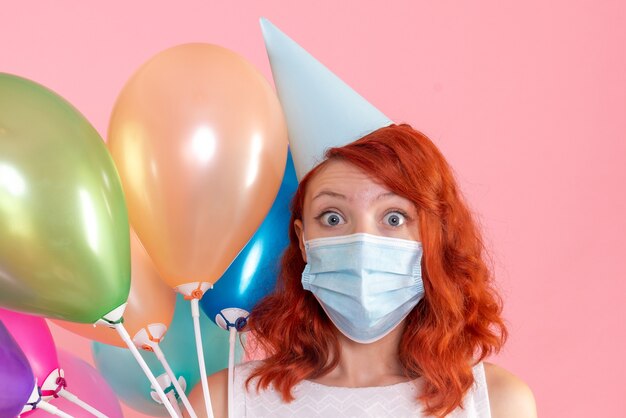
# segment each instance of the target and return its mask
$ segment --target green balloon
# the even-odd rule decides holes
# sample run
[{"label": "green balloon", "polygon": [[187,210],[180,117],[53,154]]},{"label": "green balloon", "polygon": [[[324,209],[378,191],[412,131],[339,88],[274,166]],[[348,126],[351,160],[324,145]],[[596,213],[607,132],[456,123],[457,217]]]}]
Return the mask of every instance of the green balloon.
[{"label": "green balloon", "polygon": [[73,106],[55,93],[36,83],[10,74],[0,73],[0,306],[43,316],[84,323],[93,323],[127,301],[130,285],[130,242],[128,218],[121,184],[113,162],[99,134]]}]

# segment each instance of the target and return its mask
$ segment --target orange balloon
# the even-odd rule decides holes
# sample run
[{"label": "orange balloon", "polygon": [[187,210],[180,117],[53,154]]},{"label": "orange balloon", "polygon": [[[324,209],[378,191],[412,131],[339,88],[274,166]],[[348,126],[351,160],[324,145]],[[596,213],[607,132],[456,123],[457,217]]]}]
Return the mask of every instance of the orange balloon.
[{"label": "orange balloon", "polygon": [[[162,281],[153,263],[136,235],[131,230],[131,286],[126,308],[123,316],[124,320],[124,325],[132,338],[141,333],[149,332],[148,336],[152,336],[157,339],[161,337],[171,322],[173,317],[176,299],[174,291]],[[62,327],[87,338],[104,343],[121,347],[127,347],[114,329],[103,326],[97,326],[52,319],[52,321]]]},{"label": "orange balloon", "polygon": [[123,183],[131,222],[165,281],[183,293],[197,298],[219,278],[256,230],[269,210],[278,191],[286,164],[287,150],[287,128],[279,102],[273,90],[262,75],[250,64],[234,52],[215,45],[203,44],[186,44],[163,51],[142,66],[126,84],[117,101],[110,121],[108,144]]}]

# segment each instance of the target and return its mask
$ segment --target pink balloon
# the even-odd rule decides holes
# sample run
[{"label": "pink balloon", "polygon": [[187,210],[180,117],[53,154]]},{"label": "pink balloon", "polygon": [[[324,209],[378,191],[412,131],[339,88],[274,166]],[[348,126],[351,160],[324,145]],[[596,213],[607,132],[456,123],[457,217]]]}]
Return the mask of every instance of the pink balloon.
[{"label": "pink balloon", "polygon": [[[59,356],[61,367],[65,373],[65,379],[67,383],[67,390],[82,400],[98,410],[110,418],[123,418],[122,410],[118,400],[114,392],[105,380],[96,369],[83,360],[75,356],[68,352],[60,351]],[[93,418],[94,416],[80,407],[63,398],[56,398],[47,402],[55,406],[64,412],[76,418],[86,417]],[[52,416],[44,411],[38,409],[29,414],[30,418],[49,418]]]},{"label": "pink balloon", "polygon": [[47,323],[44,318],[16,312],[0,308],[0,319],[16,341],[28,359],[32,369],[38,385],[41,386],[50,373],[59,368],[59,364],[55,344]]}]

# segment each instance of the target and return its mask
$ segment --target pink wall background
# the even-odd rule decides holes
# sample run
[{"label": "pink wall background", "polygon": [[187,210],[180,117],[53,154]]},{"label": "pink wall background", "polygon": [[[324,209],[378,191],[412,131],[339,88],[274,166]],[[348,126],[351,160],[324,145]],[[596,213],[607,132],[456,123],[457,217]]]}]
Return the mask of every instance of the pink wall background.
[{"label": "pink wall background", "polygon": [[[618,1],[529,0],[522,2],[480,1],[280,1],[76,2],[42,1],[3,1],[0,31],[0,71],[17,74],[40,82],[61,94],[81,110],[105,138],[109,116],[116,96],[133,71],[155,53],[176,44],[197,41],[219,44],[241,53],[271,79],[257,17],[265,15],[394,120],[409,122],[432,137],[449,159],[472,206],[479,215],[496,264],[496,272],[504,296],[511,337],[503,353],[493,360],[522,377],[533,388],[541,417],[622,417],[626,408],[625,386],[626,366],[626,263],[624,253],[626,246],[626,2]],[[53,326],[58,345],[92,362],[88,341]],[[125,417],[143,417],[127,408]]]}]

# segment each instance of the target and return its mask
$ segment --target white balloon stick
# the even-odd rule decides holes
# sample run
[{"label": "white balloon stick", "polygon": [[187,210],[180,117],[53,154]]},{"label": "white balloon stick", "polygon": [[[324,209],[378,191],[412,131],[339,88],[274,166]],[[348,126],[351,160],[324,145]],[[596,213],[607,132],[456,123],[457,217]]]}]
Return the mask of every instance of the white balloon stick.
[{"label": "white balloon stick", "polygon": [[117,323],[112,326],[118,331],[119,335],[126,344],[157,393],[159,398],[166,408],[172,418],[179,418],[179,416],[174,409],[171,403],[158,383],[155,377],[142,357],[139,352],[122,323]]},{"label": "white balloon stick", "polygon": [[208,384],[206,368],[204,357],[203,346],[201,336],[200,323],[199,319],[200,315],[199,310],[199,300],[195,298],[191,300],[191,311],[193,320],[194,330],[200,374],[201,381],[207,414],[207,418],[214,418]]},{"label": "white balloon stick", "polygon": [[185,393],[185,390],[181,387],[179,382],[168,362],[158,343],[150,345],[156,356],[161,363],[170,379],[175,389],[178,394],[191,418],[198,418],[192,406]]},{"label": "white balloon stick", "polygon": [[95,408],[79,398],[75,395],[63,388],[58,391],[58,395],[79,406],[98,418],[108,418],[106,415],[99,411]]},{"label": "white balloon stick", "polygon": [[66,413],[62,411],[55,406],[48,403],[48,402],[42,400],[42,401],[38,402],[37,404],[37,408],[45,411],[53,415],[63,418],[74,418],[73,416]]},{"label": "white balloon stick", "polygon": [[169,391],[166,395],[172,404],[177,413],[182,417],[183,416],[178,404],[178,401],[174,392],[175,391]]},{"label": "white balloon stick", "polygon": [[233,326],[230,326],[229,329],[229,351],[228,374],[228,418],[234,418],[233,407],[234,409],[234,394],[233,390],[234,382],[234,369],[235,347],[237,333],[237,329]]}]

